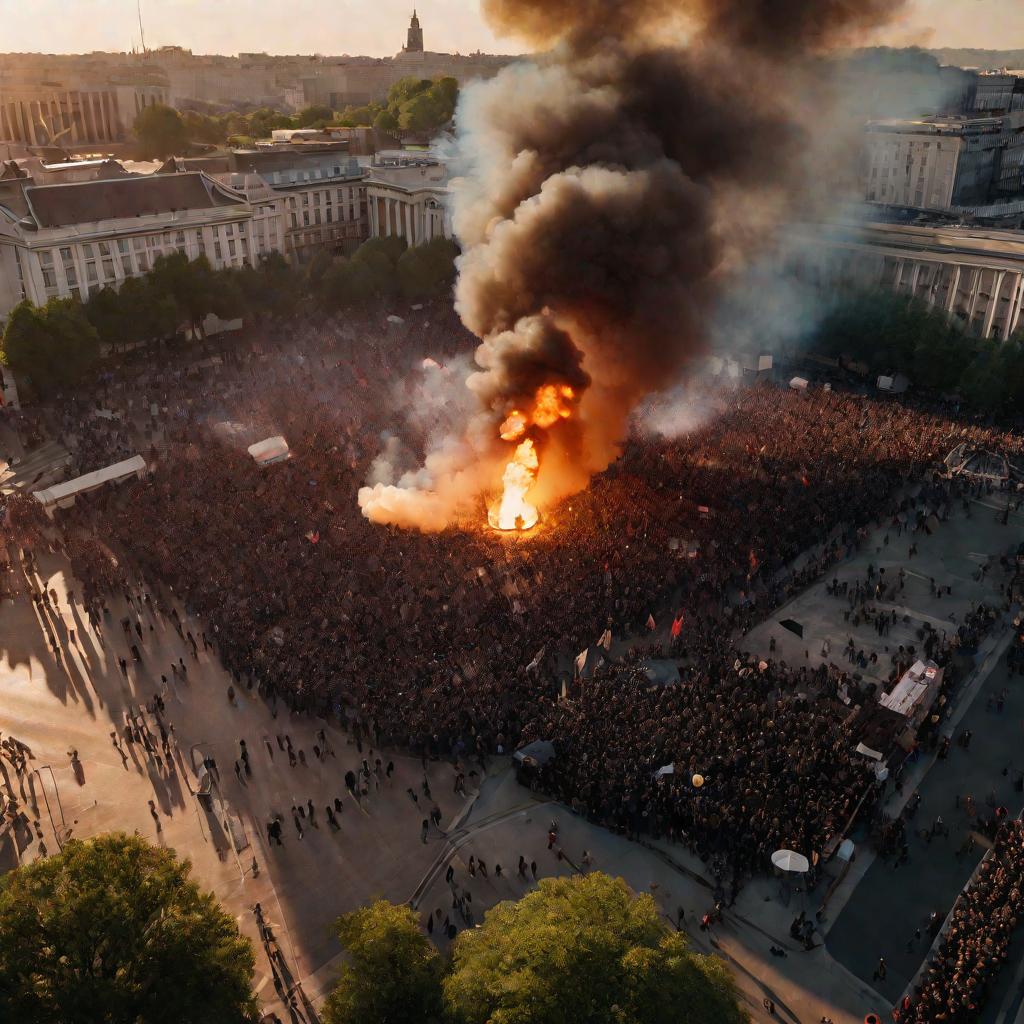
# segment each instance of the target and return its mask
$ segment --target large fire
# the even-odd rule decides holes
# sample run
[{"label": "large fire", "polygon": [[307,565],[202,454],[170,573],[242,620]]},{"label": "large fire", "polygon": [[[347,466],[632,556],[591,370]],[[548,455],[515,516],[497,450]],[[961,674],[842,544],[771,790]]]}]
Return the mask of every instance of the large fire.
[{"label": "large fire", "polygon": [[539,516],[537,508],[526,500],[526,496],[533,484],[539,467],[539,460],[533,440],[527,439],[517,445],[513,458],[507,465],[503,474],[503,494],[500,502],[489,514],[489,521],[495,528],[506,531],[517,530],[529,530],[537,523]]},{"label": "large fire", "polygon": [[488,511],[488,521],[493,528],[505,531],[528,531],[539,521],[538,509],[527,501],[527,496],[536,479],[539,466],[539,457],[533,439],[522,439],[531,425],[546,430],[561,420],[571,417],[575,391],[567,385],[548,384],[539,388],[534,398],[533,408],[528,416],[519,410],[512,410],[501,424],[499,434],[502,440],[517,443],[513,456],[503,472],[503,493],[500,502]]}]

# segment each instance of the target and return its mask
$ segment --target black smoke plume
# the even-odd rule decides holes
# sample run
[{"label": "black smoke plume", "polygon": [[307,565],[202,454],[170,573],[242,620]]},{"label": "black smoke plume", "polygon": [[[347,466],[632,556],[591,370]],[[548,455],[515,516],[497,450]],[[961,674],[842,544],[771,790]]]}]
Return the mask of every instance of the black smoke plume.
[{"label": "black smoke plume", "polygon": [[795,202],[807,202],[805,155],[811,131],[801,94],[813,79],[812,58],[881,24],[901,6],[891,0],[486,0],[483,9],[496,28],[550,50],[543,56],[507,67],[492,80],[464,89],[457,115],[457,163],[463,173],[453,184],[453,226],[462,248],[455,305],[466,326],[481,339],[469,385],[480,405],[458,437],[446,437],[421,468],[360,491],[360,504],[370,519],[430,529],[446,527],[499,480],[508,450],[496,428],[510,411],[525,406],[541,384],[569,385],[575,392],[573,415],[544,430],[542,464],[533,497],[541,505],[580,488],[615,457],[631,411],[645,395],[670,385],[706,344],[706,323],[721,285],[754,255]]}]

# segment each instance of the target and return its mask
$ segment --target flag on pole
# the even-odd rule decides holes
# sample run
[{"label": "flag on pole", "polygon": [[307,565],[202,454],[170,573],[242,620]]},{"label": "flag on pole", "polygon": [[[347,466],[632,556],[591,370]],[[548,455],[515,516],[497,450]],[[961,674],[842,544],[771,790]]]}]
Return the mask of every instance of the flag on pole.
[{"label": "flag on pole", "polygon": [[677,616],[673,620],[671,631],[671,635],[673,639],[677,639],[681,634],[684,616],[682,612],[679,612]]}]

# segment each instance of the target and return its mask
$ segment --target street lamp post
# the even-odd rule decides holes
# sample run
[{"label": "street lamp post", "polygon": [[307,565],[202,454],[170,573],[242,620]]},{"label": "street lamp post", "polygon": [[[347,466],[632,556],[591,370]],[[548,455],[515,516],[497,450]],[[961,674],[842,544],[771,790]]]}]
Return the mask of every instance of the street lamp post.
[{"label": "street lamp post", "polygon": [[[39,779],[42,792],[51,824],[59,849],[63,850],[63,844],[61,836],[62,831],[66,831],[66,826],[59,794],[59,788],[51,766],[47,764],[39,766],[33,769]],[[53,820],[52,813],[41,772],[45,769],[49,772],[53,783],[61,820],[61,829],[58,829]]]}]

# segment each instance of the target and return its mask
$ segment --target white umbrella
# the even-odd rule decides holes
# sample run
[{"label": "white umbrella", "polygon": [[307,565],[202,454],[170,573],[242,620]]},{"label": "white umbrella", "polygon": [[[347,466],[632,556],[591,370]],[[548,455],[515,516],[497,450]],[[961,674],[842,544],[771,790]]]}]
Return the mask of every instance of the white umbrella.
[{"label": "white umbrella", "polygon": [[771,856],[771,860],[774,866],[782,871],[803,873],[809,871],[809,863],[806,857],[791,850],[782,849],[774,852]]}]

